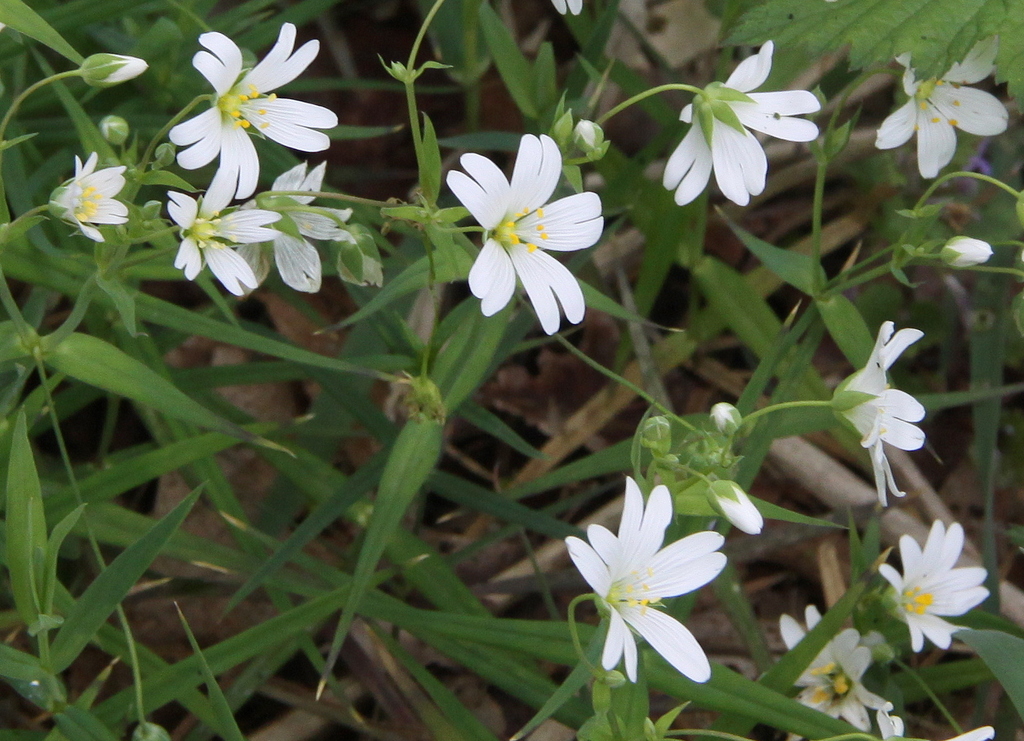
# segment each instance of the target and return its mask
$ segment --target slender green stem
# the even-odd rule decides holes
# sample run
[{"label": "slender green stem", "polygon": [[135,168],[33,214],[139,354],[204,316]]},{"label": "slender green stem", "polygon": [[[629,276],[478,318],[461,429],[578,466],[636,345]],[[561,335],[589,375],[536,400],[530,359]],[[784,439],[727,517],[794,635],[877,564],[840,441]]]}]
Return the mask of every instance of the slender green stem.
[{"label": "slender green stem", "polygon": [[952,179],[962,177],[971,178],[988,183],[1002,189],[1015,198],[1020,199],[1022,194],[1007,184],[995,178],[982,173],[962,171],[956,171],[958,172],[948,173],[936,179],[922,195],[916,204],[915,209],[920,208],[926,203],[928,198],[943,184]]},{"label": "slender green stem", "polygon": [[894,663],[898,666],[911,678],[917,683],[955,730],[956,734],[963,734],[963,730],[957,721],[941,701],[923,678],[912,668],[897,658]]},{"label": "slender green stem", "polygon": [[55,346],[68,336],[73,333],[85,317],[85,313],[89,306],[97,286],[95,273],[86,280],[81,289],[72,310],[66,319],[54,332],[46,337],[51,346]]},{"label": "slender green stem", "polygon": [[316,198],[341,201],[355,203],[381,208],[397,205],[392,203],[350,195],[342,193],[321,191],[279,190],[275,191],[260,192],[260,198],[277,196],[304,197]]},{"label": "slender green stem", "polygon": [[[745,737],[725,732],[707,729],[680,729],[668,732],[666,736],[676,737],[677,736],[697,736],[710,737],[724,739],[728,741],[750,741]],[[853,732],[820,739],[820,741],[878,741],[878,737],[864,732]]]},{"label": "slender green stem", "polygon": [[416,58],[427,31],[431,23],[443,4],[445,0],[436,0],[426,16],[417,34],[410,52],[406,67],[405,91],[411,131],[419,170],[422,175],[425,164],[422,139],[418,109],[415,94],[415,68]]},{"label": "slender green stem", "polygon": [[631,97],[611,109],[600,117],[596,122],[600,126],[609,119],[627,108],[647,98],[662,92],[678,90],[690,92],[696,95],[703,95],[703,89],[694,86],[680,83],[671,83],[655,87]]},{"label": "slender green stem", "polygon": [[[34,358],[37,371],[46,399],[49,414],[61,457],[77,505],[83,505],[84,501],[62,433],[54,399],[53,399],[45,367],[38,352]],[[137,650],[129,622],[122,606],[118,603],[116,610],[119,622],[125,637],[132,670],[137,719],[140,724],[146,723],[144,700],[142,688],[142,677]],[[87,537],[94,556],[100,567],[106,569],[106,563],[87,516],[84,520]]]},{"label": "slender green stem", "polygon": [[597,596],[591,593],[586,594],[577,595],[570,603],[567,609],[567,615],[570,632],[574,647],[582,662],[586,663],[593,672],[595,669],[586,655],[579,637],[575,613],[577,606],[585,601],[594,601]]},{"label": "slender green stem", "polygon": [[[823,206],[824,190],[829,162],[823,150],[820,159],[817,164],[812,207],[812,258],[815,265],[821,265]],[[819,285],[822,275],[821,270],[815,269],[813,276],[815,295],[819,294],[823,286]]]},{"label": "slender green stem", "polygon": [[1024,271],[1014,268],[993,266],[981,265],[969,266],[965,268],[960,268],[978,272],[999,273],[1012,275],[1023,281],[1024,279]]},{"label": "slender green stem", "polygon": [[24,318],[18,305],[11,291],[3,271],[2,267],[0,267],[0,302],[10,318],[13,322],[20,338],[24,341],[28,340],[36,335],[35,331]]},{"label": "slender green stem", "polygon": [[137,167],[140,172],[144,171],[150,160],[156,148],[168,134],[171,129],[177,124],[200,103],[206,100],[212,100],[211,94],[205,94],[196,97],[191,101],[180,111],[167,122],[153,138],[148,145]]},{"label": "slender green stem", "polygon": [[824,400],[793,400],[795,401],[782,402],[765,407],[755,411],[743,418],[743,426],[747,425],[758,418],[773,412],[780,411],[785,409],[807,407],[831,407],[833,402]]}]

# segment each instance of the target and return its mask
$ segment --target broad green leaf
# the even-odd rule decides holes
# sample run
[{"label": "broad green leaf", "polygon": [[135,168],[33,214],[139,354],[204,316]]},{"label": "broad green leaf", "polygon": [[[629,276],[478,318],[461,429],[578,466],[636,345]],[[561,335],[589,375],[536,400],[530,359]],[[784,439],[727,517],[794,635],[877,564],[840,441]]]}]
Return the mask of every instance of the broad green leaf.
[{"label": "broad green leaf", "polygon": [[823,270],[810,256],[775,246],[751,234],[726,218],[726,223],[747,248],[759,258],[766,268],[787,283],[810,295],[816,294],[816,286],[824,285],[825,277]]},{"label": "broad green leaf", "polygon": [[812,54],[833,52],[849,44],[851,65],[858,69],[874,64],[886,65],[899,54],[910,52],[920,78],[940,77],[952,64],[961,61],[977,41],[999,32],[999,24],[1009,15],[1006,0],[841,0],[835,3],[811,2],[804,0],[771,0],[745,14],[729,43],[761,43],[772,38],[779,46],[799,44]]},{"label": "broad green leaf", "polygon": [[1008,83],[1010,95],[1019,100],[1024,96],[1024,0],[1007,0],[1007,16],[1000,25],[1000,45],[996,62],[996,81]]},{"label": "broad green leaf", "polygon": [[52,643],[51,658],[55,671],[62,671],[70,665],[94,636],[96,632],[142,575],[183,521],[198,497],[200,490],[196,489],[138,540],[127,548],[103,570],[78,599],[65,616],[65,622]]},{"label": "broad green leaf", "polygon": [[268,442],[213,413],[187,395],[162,376],[113,345],[90,335],[72,333],[54,346],[43,337],[45,362],[56,370],[90,385],[106,390],[153,408],[171,417],[235,437],[242,440],[264,444]]},{"label": "broad green leaf", "polygon": [[854,368],[862,368],[868,362],[875,340],[859,311],[851,301],[841,294],[834,294],[817,299],[816,304],[828,332]]},{"label": "broad green leaf", "polygon": [[203,675],[219,727],[217,730],[219,734],[229,741],[245,741],[244,737],[238,727],[230,707],[219,684],[208,663],[181,609],[175,604],[181,624],[185,631],[194,654],[197,658],[201,671]]},{"label": "broad green leaf", "polygon": [[17,611],[26,625],[32,626],[39,616],[41,594],[39,590],[43,576],[37,573],[37,567],[46,551],[47,535],[40,484],[32,451],[27,435],[25,416],[23,412],[17,416],[11,445],[6,494],[6,561],[10,575],[11,589]]},{"label": "broad green leaf", "polygon": [[956,633],[956,637],[975,649],[998,680],[1011,699],[1019,715],[1024,719],[1024,643],[1024,639],[993,630],[961,630]]},{"label": "broad green leaf", "polygon": [[70,44],[39,15],[21,0],[3,0],[0,4],[0,22],[44,44],[65,57],[78,66],[85,60]]},{"label": "broad green leaf", "polygon": [[420,421],[409,420],[396,438],[381,477],[373,510],[370,517],[363,545],[353,574],[351,591],[342,613],[325,667],[324,674],[331,671],[348,630],[362,599],[369,589],[380,557],[397,529],[408,507],[433,469],[440,454],[443,438],[443,425],[435,421]]}]

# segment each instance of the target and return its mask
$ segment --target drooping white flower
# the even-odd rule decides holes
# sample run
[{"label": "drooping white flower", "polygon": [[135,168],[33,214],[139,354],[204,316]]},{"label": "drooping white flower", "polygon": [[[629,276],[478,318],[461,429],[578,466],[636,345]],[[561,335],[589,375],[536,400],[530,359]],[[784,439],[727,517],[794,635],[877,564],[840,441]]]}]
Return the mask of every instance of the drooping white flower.
[{"label": "drooping white flower", "polygon": [[216,176],[231,182],[237,198],[249,197],[256,188],[260,164],[249,133],[258,133],[283,145],[305,152],[323,151],[331,145],[328,136],[317,129],[335,127],[339,121],[333,112],[321,106],[299,101],[279,98],[272,91],[293,80],[306,69],[318,53],[319,41],[309,41],[293,52],[297,29],[292,23],[284,23],[273,48],[255,67],[243,73],[242,52],[234,42],[219,32],[203,33],[198,42],[208,50],[197,52],[192,63],[214,88],[216,98],[211,108],[171,129],[169,136],[174,144],[188,147],[178,153],[178,162],[184,169],[198,169],[220,156],[219,169]]},{"label": "drooping white flower", "polygon": [[569,12],[574,15],[579,15],[582,9],[583,0],[552,0],[555,7],[558,12],[563,15]]},{"label": "drooping white flower", "polygon": [[902,575],[887,563],[879,567],[879,573],[891,584],[898,607],[897,614],[909,627],[913,652],[921,651],[926,637],[940,648],[949,648],[952,634],[960,627],[943,620],[941,616],[960,616],[982,602],[988,595],[988,590],[982,586],[987,574],[983,567],[954,567],[961,554],[964,542],[964,532],[960,523],[954,523],[947,529],[941,521],[934,521],[923,550],[910,535],[902,535],[899,542],[903,571]]},{"label": "drooping white flower", "polygon": [[990,244],[985,241],[963,236],[952,237],[945,245],[940,252],[940,256],[944,262],[954,267],[967,267],[985,263],[991,256],[993,252]]},{"label": "drooping white flower", "polygon": [[726,556],[718,551],[725,539],[719,533],[708,531],[693,534],[661,548],[665,531],[673,516],[671,495],[665,485],[655,486],[645,507],[642,494],[633,479],[627,477],[624,507],[617,537],[600,525],[591,525],[587,532],[589,544],[576,536],[567,538],[566,543],[573,562],[607,609],[610,623],[602,655],[602,667],[612,670],[624,656],[627,677],[635,683],[637,676],[637,647],[631,629],[636,631],[670,664],[691,680],[702,683],[711,677],[711,668],[704,652],[689,630],[676,620],[655,608],[663,599],[691,592],[714,579],[725,566]]},{"label": "drooping white flower", "polygon": [[[893,709],[892,703],[887,702],[885,706],[877,711],[876,718],[880,733],[885,740],[896,738],[904,738],[905,725],[902,719],[897,716],[890,715]],[[967,732],[948,740],[951,741],[987,741],[995,736],[992,726],[985,726]]]},{"label": "drooping white flower", "polygon": [[[863,687],[861,679],[871,662],[872,654],[865,638],[855,629],[850,628],[842,631],[829,641],[795,683],[804,688],[797,697],[797,701],[837,718],[843,718],[859,729],[866,731],[871,727],[867,709],[883,708],[887,701]],[[806,631],[789,614],[780,617],[780,632],[787,648],[792,649],[805,637]],[[822,617],[815,606],[809,605],[805,610],[806,630],[812,630]]]},{"label": "drooping white flower", "polygon": [[468,173],[449,171],[447,185],[486,231],[484,245],[468,276],[472,294],[482,300],[482,314],[490,317],[507,305],[514,292],[518,274],[545,332],[552,334],[559,329],[559,302],[571,324],[581,322],[586,308],[582,291],[570,271],[545,251],[574,251],[592,246],[600,238],[603,227],[600,197],[592,192],[579,193],[548,203],[562,172],[562,159],[557,144],[548,136],[524,135],[521,141],[510,183],[491,160],[474,153],[464,154],[459,161]]},{"label": "drooping white flower", "polygon": [[181,244],[174,263],[175,267],[183,270],[189,280],[195,279],[205,262],[227,290],[237,296],[257,287],[258,283],[252,269],[234,248],[238,245],[273,240],[280,232],[265,226],[279,220],[282,215],[270,211],[255,209],[225,211],[231,200],[233,186],[225,181],[215,181],[205,195],[197,200],[183,193],[169,192],[168,212],[175,223],[181,227]]},{"label": "drooping white flower", "polygon": [[727,198],[740,205],[749,203],[750,196],[760,194],[766,185],[767,158],[761,145],[749,129],[792,142],[806,142],[817,138],[818,128],[814,123],[794,116],[816,112],[820,109],[820,102],[811,92],[800,90],[757,93],[751,92],[765,82],[771,70],[774,44],[768,40],[757,53],[739,64],[724,84],[712,82],[695,101],[681,110],[680,119],[693,125],[668,160],[663,177],[664,187],[675,192],[675,200],[680,206],[690,202],[702,193],[713,170],[720,189]]},{"label": "drooping white flower", "polygon": [[107,225],[122,224],[128,221],[128,207],[114,198],[122,189],[126,182],[124,176],[125,166],[110,167],[96,170],[99,155],[93,151],[84,164],[75,156],[75,176],[57,189],[51,197],[51,206],[60,218],[78,228],[83,235],[97,242],[105,241],[101,233],[93,224]]},{"label": "drooping white flower", "polygon": [[748,534],[759,534],[763,528],[764,523],[763,516],[743,489],[735,482],[722,479],[713,482],[710,488],[712,499],[712,506],[722,514],[729,522],[742,531]]},{"label": "drooping white flower", "polygon": [[894,322],[888,321],[881,324],[875,344],[866,366],[845,380],[837,391],[853,391],[870,394],[871,398],[842,412],[862,436],[861,445],[870,451],[877,493],[881,504],[887,504],[887,489],[897,496],[905,496],[896,483],[884,449],[884,443],[908,451],[920,449],[925,439],[923,431],[912,423],[919,422],[925,415],[924,407],[908,393],[888,387],[886,372],[905,349],[923,336],[921,330],[905,328],[894,334]]},{"label": "drooping white flower", "polygon": [[940,169],[950,162],[955,152],[956,144],[955,128],[980,136],[992,136],[1002,133],[1007,128],[1008,114],[1006,108],[997,98],[987,92],[963,86],[981,81],[993,72],[995,58],[998,51],[998,37],[992,37],[976,44],[963,62],[955,64],[939,79],[917,81],[908,53],[896,58],[906,69],[903,78],[903,87],[910,100],[886,118],[877,132],[876,145],[879,149],[890,149],[901,146],[917,133],[917,161],[922,178],[935,178]]},{"label": "drooping white flower", "polygon": [[[278,230],[278,234],[273,240],[273,259],[284,282],[296,290],[313,293],[320,290],[322,274],[320,256],[315,246],[302,237],[325,240],[354,242],[352,235],[339,224],[350,219],[352,209],[322,209],[325,213],[290,211],[282,216],[293,223],[300,237]],[[308,172],[306,163],[300,163],[275,179],[272,191],[320,191],[327,163],[322,163]],[[252,269],[258,281],[262,282],[269,271],[269,259],[259,243],[241,246],[238,251]],[[314,200],[314,196],[281,196],[300,205],[308,205]],[[255,200],[241,206],[245,210],[256,208]]]}]

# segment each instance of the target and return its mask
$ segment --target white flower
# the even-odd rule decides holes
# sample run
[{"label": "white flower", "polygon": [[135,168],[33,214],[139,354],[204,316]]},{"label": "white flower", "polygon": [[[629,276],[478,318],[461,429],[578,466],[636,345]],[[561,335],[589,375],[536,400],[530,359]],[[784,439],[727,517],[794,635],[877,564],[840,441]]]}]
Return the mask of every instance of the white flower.
[{"label": "white flower", "polygon": [[[773,42],[767,41],[759,52],[740,63],[724,84],[712,83],[696,101],[697,119],[667,162],[663,179],[664,187],[675,190],[675,202],[680,205],[691,202],[704,191],[713,168],[720,189],[725,196],[739,205],[746,205],[751,195],[759,195],[766,184],[767,161],[763,148],[749,128],[787,141],[806,142],[817,138],[819,128],[812,122],[792,116],[817,112],[821,104],[811,92],[802,90],[756,93],[750,92],[764,83],[771,71]],[[680,119],[692,124],[694,116],[694,103],[681,110]]]},{"label": "white flower", "polygon": [[583,0],[552,0],[555,7],[558,12],[563,15],[569,12],[574,15],[579,15],[582,9]]},{"label": "white flower", "polygon": [[560,322],[557,299],[571,324],[582,321],[585,310],[584,298],[578,283],[569,270],[544,250],[573,251],[591,247],[601,236],[603,225],[599,195],[589,192],[574,194],[547,204],[557,184],[562,170],[562,159],[557,145],[549,136],[524,135],[521,141],[510,183],[491,160],[474,153],[463,154],[459,162],[470,175],[457,171],[448,172],[447,183],[456,196],[486,230],[484,245],[468,276],[470,289],[481,301],[482,314],[490,317],[507,305],[514,292],[516,274],[521,281],[545,331],[551,335],[558,330]]},{"label": "white flower", "polygon": [[[864,688],[861,678],[871,662],[871,650],[857,629],[850,628],[842,631],[830,640],[795,683],[804,688],[797,697],[799,702],[837,718],[841,717],[864,732],[870,728],[870,719],[866,708],[882,708],[887,701]],[[788,649],[795,647],[807,633],[790,615],[782,615],[780,619],[781,635]],[[805,609],[806,630],[812,630],[822,616],[812,604]]]},{"label": "white flower", "polygon": [[710,412],[710,416],[715,427],[723,434],[730,435],[737,431],[742,423],[742,416],[738,409],[733,405],[725,402],[719,402],[712,406]]},{"label": "white flower", "polygon": [[905,392],[888,387],[886,372],[905,349],[923,336],[921,330],[905,328],[894,334],[894,322],[888,321],[881,325],[873,350],[865,367],[851,376],[840,386],[839,390],[862,392],[873,397],[841,413],[862,435],[861,445],[870,451],[877,493],[881,504],[887,504],[886,487],[896,496],[905,496],[896,483],[884,449],[885,442],[906,451],[919,449],[924,444],[925,434],[912,423],[921,421],[925,413],[924,407],[913,397]]},{"label": "white flower", "polygon": [[143,73],[148,67],[148,63],[138,57],[117,54],[99,53],[86,58],[79,71],[84,81],[88,84],[95,87],[110,87],[135,78]]},{"label": "white flower", "polygon": [[664,599],[691,592],[715,578],[726,564],[726,556],[717,550],[725,540],[719,533],[708,531],[696,533],[661,548],[665,531],[673,516],[671,495],[665,485],[655,486],[645,507],[642,494],[633,479],[627,477],[624,506],[618,536],[599,525],[591,525],[587,532],[589,543],[575,537],[566,538],[566,543],[573,562],[608,610],[610,623],[602,655],[602,667],[611,670],[624,656],[627,677],[635,683],[637,676],[637,649],[630,628],[637,632],[676,669],[693,681],[704,682],[711,677],[710,665],[702,649],[689,630],[673,618],[654,608]]},{"label": "white flower", "polygon": [[987,573],[983,567],[954,567],[961,554],[964,542],[964,531],[959,523],[952,524],[947,530],[941,521],[936,521],[931,528],[923,550],[910,535],[901,536],[899,543],[903,575],[887,564],[879,566],[879,573],[892,585],[899,608],[896,613],[908,625],[913,652],[922,651],[925,636],[941,649],[950,647],[952,633],[961,628],[944,620],[939,616],[960,616],[982,602],[988,595],[988,590],[982,586]]},{"label": "white flower", "polygon": [[306,152],[322,151],[330,146],[328,135],[314,130],[337,126],[337,115],[324,107],[300,101],[278,98],[272,91],[296,78],[312,62],[319,50],[319,41],[309,41],[293,53],[296,31],[294,24],[285,23],[273,48],[255,67],[243,73],[241,49],[226,36],[217,32],[203,33],[198,42],[210,51],[197,51],[192,63],[214,88],[216,98],[212,108],[172,128],[169,137],[174,144],[189,147],[178,153],[178,164],[186,169],[198,169],[220,155],[220,163],[216,177],[231,181],[237,198],[249,197],[255,191],[260,167],[255,148],[249,137],[250,131],[259,133],[283,145]]},{"label": "white flower", "polygon": [[743,489],[733,481],[723,480],[716,480],[710,487],[712,506],[722,514],[729,522],[742,531],[748,534],[759,534],[763,528],[764,523],[763,516]]},{"label": "white flower", "polygon": [[205,195],[197,201],[184,193],[169,192],[168,212],[175,223],[181,227],[181,244],[174,263],[175,267],[182,269],[189,280],[193,280],[202,268],[204,260],[226,289],[236,295],[243,295],[245,291],[255,289],[258,283],[251,267],[233,248],[236,244],[246,244],[274,239],[280,233],[264,225],[280,220],[281,214],[258,209],[237,210],[221,215],[230,202],[233,188],[227,181],[215,181]]},{"label": "white flower", "polygon": [[95,170],[98,160],[98,153],[93,152],[84,164],[75,156],[75,176],[59,188],[51,198],[51,203],[60,218],[78,228],[83,235],[97,242],[105,241],[102,235],[92,224],[122,224],[128,221],[128,206],[113,198],[122,190],[126,182],[124,177],[125,165]]},{"label": "white flower", "polygon": [[[303,237],[336,241],[354,242],[354,237],[337,222],[346,222],[352,214],[352,209],[323,209],[324,214],[289,211],[286,215],[294,225],[301,237],[279,231],[273,242],[273,258],[284,282],[296,290],[313,293],[319,291],[321,284],[321,260],[317,249]],[[320,191],[327,163],[322,163],[307,173],[307,163],[301,163],[278,177],[273,184],[272,191]],[[260,244],[249,244],[239,248],[239,253],[252,268],[258,281],[262,282],[269,270],[269,261]],[[314,200],[314,196],[280,196],[301,205],[308,205]],[[255,200],[242,205],[241,209],[252,209],[256,207]]]},{"label": "white flower", "polygon": [[[887,702],[885,706],[877,711],[876,718],[879,727],[879,731],[883,738],[887,740],[891,738],[904,738],[905,725],[902,719],[897,716],[889,715],[893,709],[892,703]],[[994,729],[990,726],[984,726],[954,737],[948,741],[987,741],[994,737]]]},{"label": "white flower", "polygon": [[984,241],[964,236],[958,236],[950,239],[943,247],[939,256],[948,264],[954,267],[967,267],[985,263],[991,256],[993,252],[990,244]]},{"label": "white flower", "polygon": [[955,128],[980,136],[992,136],[1002,133],[1007,127],[1008,114],[1002,103],[991,94],[963,85],[979,82],[993,72],[998,46],[998,37],[992,37],[975,45],[964,61],[953,65],[940,79],[917,81],[907,53],[896,58],[906,69],[903,78],[903,87],[910,100],[885,119],[877,133],[876,146],[880,149],[892,149],[905,143],[917,132],[917,157],[920,174],[927,179],[936,177],[940,169],[950,162],[955,152],[956,142]]}]

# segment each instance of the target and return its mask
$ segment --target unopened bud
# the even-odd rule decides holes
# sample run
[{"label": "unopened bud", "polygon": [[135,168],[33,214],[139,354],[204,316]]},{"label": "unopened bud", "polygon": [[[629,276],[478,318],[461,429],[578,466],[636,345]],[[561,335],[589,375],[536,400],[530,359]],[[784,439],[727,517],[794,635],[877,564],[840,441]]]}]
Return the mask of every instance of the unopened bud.
[{"label": "unopened bud", "polygon": [[640,441],[643,446],[648,448],[656,458],[661,458],[668,454],[671,447],[672,439],[671,426],[668,420],[662,416],[657,416],[646,419],[640,430]]},{"label": "unopened bud", "polygon": [[109,87],[134,78],[142,74],[148,67],[147,62],[136,57],[116,54],[101,53],[92,55],[85,60],[79,70],[80,75],[87,84],[94,87]]},{"label": "unopened bud", "polygon": [[724,516],[737,528],[748,534],[759,534],[763,528],[763,516],[741,487],[733,481],[719,480],[712,483],[710,489],[712,506]]},{"label": "unopened bud", "polygon": [[164,142],[157,147],[155,151],[154,160],[155,165],[159,168],[166,167],[173,163],[176,155],[176,149],[173,143],[168,142]]},{"label": "unopened bud", "polygon": [[710,416],[715,426],[722,434],[731,435],[737,431],[742,423],[742,415],[736,407],[729,403],[721,402],[713,405],[710,411]]},{"label": "unopened bud", "polygon": [[576,144],[583,150],[588,152],[597,148],[604,142],[604,134],[602,128],[594,122],[585,119],[581,119],[576,125],[574,131],[574,136]]},{"label": "unopened bud", "polygon": [[992,255],[992,248],[987,242],[969,237],[959,236],[951,239],[944,245],[940,252],[941,259],[950,266],[957,267],[967,267],[981,264],[987,261]]},{"label": "unopened bud", "polygon": [[102,135],[107,142],[116,145],[122,145],[127,139],[130,132],[130,128],[128,122],[122,117],[115,115],[108,115],[99,121],[99,128]]},{"label": "unopened bud", "polygon": [[573,115],[571,111],[566,111],[556,120],[551,129],[551,136],[561,149],[567,146],[573,134]]}]

